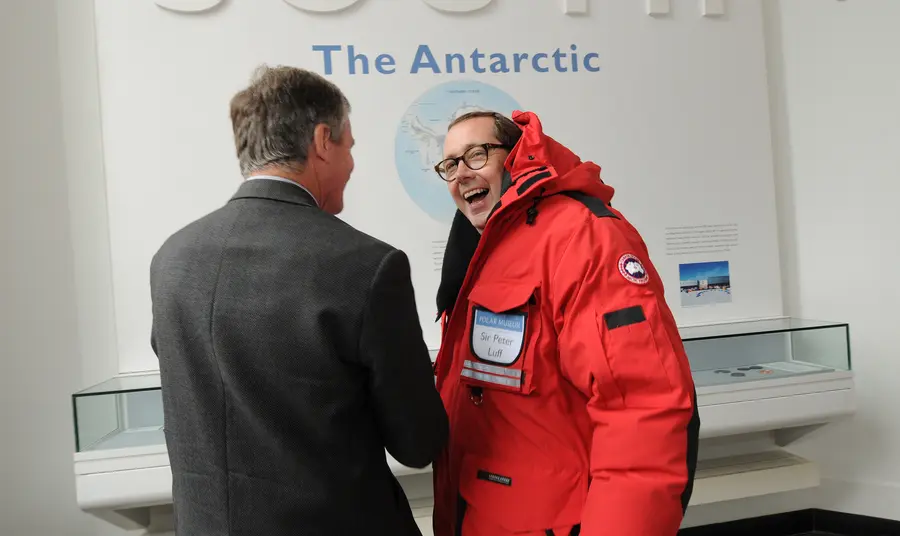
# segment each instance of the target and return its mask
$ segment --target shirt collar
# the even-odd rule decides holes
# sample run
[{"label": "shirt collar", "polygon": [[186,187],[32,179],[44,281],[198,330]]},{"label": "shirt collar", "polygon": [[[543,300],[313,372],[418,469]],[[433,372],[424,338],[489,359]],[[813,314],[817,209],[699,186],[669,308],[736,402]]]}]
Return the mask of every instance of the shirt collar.
[{"label": "shirt collar", "polygon": [[298,183],[287,178],[269,175],[255,175],[253,176],[247,177],[247,180],[271,180],[279,182],[289,183],[302,189],[307,192],[316,204],[317,207],[321,208],[318,201],[312,193],[305,187]]}]

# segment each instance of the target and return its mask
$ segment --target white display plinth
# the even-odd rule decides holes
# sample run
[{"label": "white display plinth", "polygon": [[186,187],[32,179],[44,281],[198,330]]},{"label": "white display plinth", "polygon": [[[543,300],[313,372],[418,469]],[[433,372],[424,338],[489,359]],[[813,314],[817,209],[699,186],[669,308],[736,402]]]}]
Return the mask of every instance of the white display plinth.
[{"label": "white display plinth", "polygon": [[[774,432],[778,445],[783,446],[810,430],[855,411],[853,374],[849,366],[848,325],[785,319],[684,328],[681,333],[694,371],[701,417],[701,440],[759,432]],[[78,504],[81,508],[123,528],[131,529],[151,526],[153,508],[171,504],[171,472],[161,427],[162,420],[158,374],[119,377],[74,395],[79,451],[74,456]],[[814,463],[779,449],[699,461],[691,505],[696,505],[818,486],[819,474]],[[418,470],[402,466],[386,453],[390,469],[399,477],[430,472],[430,468]],[[417,511],[424,512],[430,506],[417,503]]]}]

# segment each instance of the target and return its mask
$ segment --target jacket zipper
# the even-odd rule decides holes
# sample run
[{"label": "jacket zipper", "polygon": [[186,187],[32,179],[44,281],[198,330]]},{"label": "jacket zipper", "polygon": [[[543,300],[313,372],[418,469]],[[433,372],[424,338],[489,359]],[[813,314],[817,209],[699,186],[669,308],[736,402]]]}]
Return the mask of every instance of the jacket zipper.
[{"label": "jacket zipper", "polygon": [[[481,269],[480,258],[483,251],[487,246],[488,231],[496,227],[506,220],[497,217],[504,208],[507,212],[522,198],[519,198],[509,205],[500,209],[488,219],[478,244],[467,269],[467,273],[460,287],[459,294],[451,312],[447,317],[445,328],[441,334],[441,349],[435,362],[436,376],[436,390],[440,393],[444,383],[448,379],[449,370],[452,366],[455,347],[448,352],[446,351],[445,339],[454,319],[459,315],[459,297],[467,287],[474,274]],[[452,400],[453,410],[450,425],[451,434],[456,427],[456,419],[459,415],[458,406],[460,402],[459,393],[454,393]],[[459,535],[462,529],[462,516],[455,516],[457,525],[454,530]],[[453,454],[448,448],[444,454],[448,460],[452,458]],[[464,315],[468,313],[468,308],[463,306]],[[450,476],[451,482],[455,482],[455,478]],[[457,509],[461,506],[457,504]]]},{"label": "jacket zipper", "polygon": [[[441,388],[449,373],[448,369],[452,364],[452,351],[449,361],[445,352],[446,344],[445,346],[446,335],[456,316],[458,316],[460,296],[467,287],[473,276],[480,268],[479,264],[481,255],[487,244],[488,230],[499,225],[495,213],[495,217],[488,220],[483,231],[477,247],[469,263],[466,275],[462,284],[461,283],[459,294],[451,312],[447,317],[445,328],[442,332],[441,337],[441,349],[435,362],[435,369],[437,373],[436,384],[436,389],[440,392]],[[462,309],[467,312],[467,307]]]},{"label": "jacket zipper", "polygon": [[[507,205],[501,207],[488,218],[477,247],[470,261],[465,278],[460,288],[459,294],[462,295],[462,291],[466,289],[474,274],[481,267],[477,264],[486,245],[489,230],[505,222],[509,218],[500,218],[500,216],[508,216],[513,208],[533,197],[533,193],[526,197],[517,197]],[[452,358],[450,364],[446,364],[447,360],[444,352],[446,335],[453,320],[457,314],[459,297],[457,295],[457,300],[451,312],[447,317],[446,324],[441,334],[441,348],[435,361],[433,368],[436,378],[436,388],[439,392],[448,373],[447,368],[452,365]]]}]

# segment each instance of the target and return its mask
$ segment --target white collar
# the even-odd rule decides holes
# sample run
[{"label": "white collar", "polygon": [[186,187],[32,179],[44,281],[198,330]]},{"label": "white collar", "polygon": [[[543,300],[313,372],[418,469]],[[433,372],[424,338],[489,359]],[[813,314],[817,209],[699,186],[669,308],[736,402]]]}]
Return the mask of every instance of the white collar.
[{"label": "white collar", "polygon": [[260,179],[271,180],[279,182],[289,183],[302,189],[307,192],[316,204],[316,206],[321,208],[318,201],[315,197],[307,188],[296,182],[286,178],[282,177],[275,176],[269,175],[256,175],[254,176],[250,176],[245,180],[255,180]]}]

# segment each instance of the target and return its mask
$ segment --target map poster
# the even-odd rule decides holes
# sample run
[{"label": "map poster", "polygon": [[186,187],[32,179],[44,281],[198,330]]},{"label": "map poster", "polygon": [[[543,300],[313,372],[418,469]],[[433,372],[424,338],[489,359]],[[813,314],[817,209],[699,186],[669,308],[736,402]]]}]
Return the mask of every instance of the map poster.
[{"label": "map poster", "polygon": [[457,208],[447,191],[447,186],[434,171],[434,167],[442,158],[444,141],[449,124],[456,118],[469,112],[488,110],[509,115],[521,106],[514,98],[496,87],[483,82],[471,80],[454,80],[436,85],[417,98],[409,107],[400,121],[397,131],[395,145],[395,160],[398,177],[412,202],[428,216],[449,227]]}]

